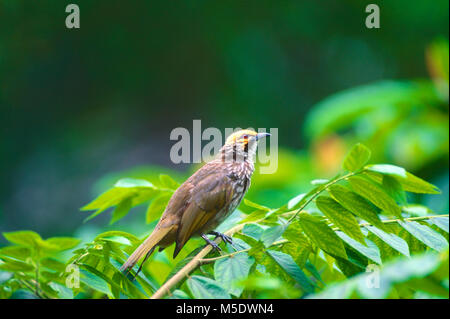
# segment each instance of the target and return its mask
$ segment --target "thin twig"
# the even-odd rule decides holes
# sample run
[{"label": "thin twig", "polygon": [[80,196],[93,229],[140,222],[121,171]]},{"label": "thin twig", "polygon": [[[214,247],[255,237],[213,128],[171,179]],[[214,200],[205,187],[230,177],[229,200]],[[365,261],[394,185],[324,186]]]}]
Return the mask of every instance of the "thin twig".
[{"label": "thin twig", "polygon": [[[222,259],[230,257],[232,257],[235,255],[240,254],[238,253],[248,252],[251,248],[240,250],[235,252],[220,256],[211,258],[204,258],[199,261],[202,263],[207,263]],[[271,244],[270,247],[285,243],[288,241],[284,240],[281,240]]]},{"label": "thin twig", "polygon": [[39,295],[39,258],[36,263],[36,285],[35,287],[36,291],[36,295],[40,296]]},{"label": "thin twig", "polygon": [[[445,217],[449,217],[449,214],[444,214],[440,215],[435,215],[423,216],[404,218],[403,221],[407,221],[409,222],[417,220],[424,220],[436,218]],[[382,223],[388,224],[389,223],[393,223],[398,222],[403,220],[399,219],[392,219],[390,220],[382,220]],[[366,222],[367,223],[363,223],[359,224],[360,227],[371,226],[371,224]],[[333,230],[339,230],[339,228],[333,228]]]},{"label": "thin twig", "polygon": [[342,180],[346,179],[352,176],[357,175],[363,172],[364,171],[359,171],[357,172],[352,172],[344,175],[336,179],[332,180],[325,184],[325,186],[314,193],[304,204],[300,206],[290,219],[288,220],[287,224],[290,224],[297,215],[306,208],[307,205],[311,202],[320,194],[331,186],[337,183]]}]

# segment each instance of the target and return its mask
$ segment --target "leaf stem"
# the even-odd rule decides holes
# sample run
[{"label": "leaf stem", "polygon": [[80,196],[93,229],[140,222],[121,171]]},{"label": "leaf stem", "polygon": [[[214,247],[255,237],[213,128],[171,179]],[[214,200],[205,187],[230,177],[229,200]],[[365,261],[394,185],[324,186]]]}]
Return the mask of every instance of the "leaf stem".
[{"label": "leaf stem", "polygon": [[292,217],[288,220],[287,224],[290,224],[297,215],[306,208],[307,205],[311,202],[320,194],[331,186],[337,183],[342,180],[346,179],[352,176],[357,175],[363,172],[363,170],[355,172],[353,172],[349,173],[330,181],[326,183],[324,187],[319,187],[319,189],[305,201],[305,203],[299,207]]},{"label": "leaf stem", "polygon": [[[405,218],[403,220],[399,219],[382,220],[382,223],[386,224],[393,223],[401,221],[407,221],[409,222],[419,220],[426,220],[436,218],[445,217],[449,217],[449,214],[443,214],[441,215],[433,215],[421,216]],[[358,225],[361,227],[369,226],[372,224],[365,222],[367,223],[362,223]],[[333,228],[333,230],[339,230],[339,228],[335,227],[337,228]]]},{"label": "leaf stem", "polygon": [[[220,256],[211,258],[204,258],[199,261],[202,263],[206,263],[218,260],[225,258],[231,257],[240,253],[246,252],[250,250],[251,248],[240,250],[235,252]],[[281,240],[271,244],[270,247],[285,243],[288,241],[284,240]]]}]

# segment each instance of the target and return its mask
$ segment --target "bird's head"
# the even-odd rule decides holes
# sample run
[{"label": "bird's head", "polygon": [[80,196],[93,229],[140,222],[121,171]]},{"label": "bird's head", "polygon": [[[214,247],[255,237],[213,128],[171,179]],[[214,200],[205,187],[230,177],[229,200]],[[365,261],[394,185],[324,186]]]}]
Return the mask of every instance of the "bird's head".
[{"label": "bird's head", "polygon": [[271,134],[263,132],[262,133],[258,133],[252,130],[240,130],[235,132],[228,137],[223,148],[224,152],[228,155],[232,155],[235,162],[240,156],[243,160],[252,159],[256,153],[257,145],[257,141]]}]

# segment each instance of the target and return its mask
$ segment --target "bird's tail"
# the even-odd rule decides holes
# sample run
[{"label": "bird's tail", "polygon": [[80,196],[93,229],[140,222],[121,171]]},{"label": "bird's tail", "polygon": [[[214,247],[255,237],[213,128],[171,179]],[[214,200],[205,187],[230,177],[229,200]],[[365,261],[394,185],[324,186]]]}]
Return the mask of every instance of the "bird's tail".
[{"label": "bird's tail", "polygon": [[122,266],[120,270],[124,272],[128,272],[140,259],[154,248],[164,237],[173,227],[167,227],[161,228],[163,227],[156,226],[155,230],[148,236],[145,240],[132,254]]}]

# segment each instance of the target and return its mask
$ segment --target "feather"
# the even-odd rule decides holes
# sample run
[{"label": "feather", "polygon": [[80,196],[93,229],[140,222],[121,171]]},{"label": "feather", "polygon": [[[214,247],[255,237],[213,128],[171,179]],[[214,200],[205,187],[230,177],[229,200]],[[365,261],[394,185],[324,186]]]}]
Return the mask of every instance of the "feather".
[{"label": "feather", "polygon": [[155,229],[139,247],[137,248],[120,269],[122,271],[127,271],[133,267],[139,260],[139,259],[145,255],[151,250],[176,226],[174,224],[170,227],[160,227],[158,224]]}]

